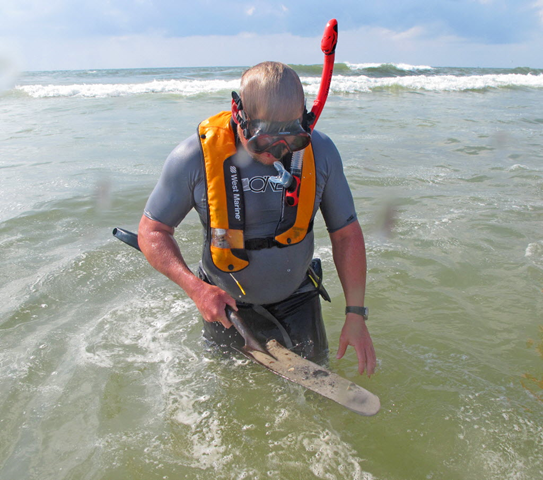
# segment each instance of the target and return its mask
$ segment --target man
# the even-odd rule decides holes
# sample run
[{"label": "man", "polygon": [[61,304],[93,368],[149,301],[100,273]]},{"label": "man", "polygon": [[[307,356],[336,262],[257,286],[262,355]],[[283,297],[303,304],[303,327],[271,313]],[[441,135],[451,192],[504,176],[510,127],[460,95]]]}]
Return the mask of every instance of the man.
[{"label": "man", "polygon": [[[204,320],[204,336],[215,343],[238,345],[241,339],[227,318],[225,308],[230,307],[239,312],[251,329],[263,339],[274,338],[305,357],[317,359],[327,352],[327,343],[315,280],[307,277],[314,249],[313,218],[320,207],[330,235],[334,260],[343,289],[348,310],[340,338],[337,358],[341,358],[350,344],[358,355],[359,372],[374,373],[375,351],[366,325],[367,313],[364,309],[366,262],[364,240],[338,152],[331,140],[320,132],[310,130],[311,116],[306,113],[302,84],[294,70],[281,63],[264,62],[246,71],[242,76],[240,98],[233,92],[232,112],[222,112],[200,123],[197,133],[180,144],[168,157],[160,179],[149,199],[139,226],[139,245],[151,265],[181,287],[195,303]],[[174,230],[192,208],[196,208],[204,228],[204,251],[198,277],[189,269],[173,236]],[[296,200],[285,203],[285,189],[275,181],[277,173],[274,163],[279,161],[289,170],[292,152],[304,149],[303,172]]]}]

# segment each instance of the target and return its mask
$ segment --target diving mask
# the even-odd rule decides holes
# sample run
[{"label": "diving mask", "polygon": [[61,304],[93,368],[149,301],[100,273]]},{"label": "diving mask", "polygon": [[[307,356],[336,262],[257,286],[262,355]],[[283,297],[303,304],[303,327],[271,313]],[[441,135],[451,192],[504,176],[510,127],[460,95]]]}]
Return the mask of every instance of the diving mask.
[{"label": "diving mask", "polygon": [[287,122],[275,122],[260,120],[250,120],[248,123],[247,149],[253,153],[258,154],[274,149],[283,144],[290,153],[305,149],[310,143],[311,135],[303,127],[299,120]]},{"label": "diving mask", "polygon": [[285,122],[279,122],[260,120],[250,120],[243,109],[242,100],[236,92],[232,92],[232,117],[235,122],[240,125],[244,136],[247,141],[247,149],[252,153],[257,154],[268,152],[279,159],[282,156],[285,146],[290,153],[302,150],[310,144],[311,138],[311,131],[310,126],[314,120],[314,116],[304,109],[302,121],[296,120]]}]

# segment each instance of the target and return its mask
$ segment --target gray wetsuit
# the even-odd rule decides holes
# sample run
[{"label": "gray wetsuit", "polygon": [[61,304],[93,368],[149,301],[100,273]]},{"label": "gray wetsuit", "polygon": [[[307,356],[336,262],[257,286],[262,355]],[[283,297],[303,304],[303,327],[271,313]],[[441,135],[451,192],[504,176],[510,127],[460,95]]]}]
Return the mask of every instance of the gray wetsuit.
[{"label": "gray wetsuit", "polygon": [[[240,289],[229,273],[223,272],[213,264],[208,248],[204,248],[202,266],[208,281],[220,287],[237,300],[247,304],[268,305],[277,305],[302,290],[307,291],[307,272],[313,256],[314,246],[314,234],[311,230],[300,244],[282,248],[275,247],[248,251],[249,266],[235,274],[235,278],[242,286],[246,294],[240,299]],[[176,228],[192,208],[196,210],[204,229],[204,240],[207,246],[207,214],[205,176],[202,151],[196,133],[178,145],[168,157],[160,178],[147,203],[144,213],[147,217]],[[270,177],[278,175],[274,167],[261,164],[252,158],[243,148],[239,148],[233,159],[234,164],[240,169],[245,203],[245,239],[273,237],[281,215],[283,198],[282,188],[269,181]],[[313,217],[320,209],[329,232],[335,232],[355,221],[357,217],[351,192],[344,174],[340,156],[333,142],[324,134],[315,130],[311,136],[317,174],[316,196]]]}]

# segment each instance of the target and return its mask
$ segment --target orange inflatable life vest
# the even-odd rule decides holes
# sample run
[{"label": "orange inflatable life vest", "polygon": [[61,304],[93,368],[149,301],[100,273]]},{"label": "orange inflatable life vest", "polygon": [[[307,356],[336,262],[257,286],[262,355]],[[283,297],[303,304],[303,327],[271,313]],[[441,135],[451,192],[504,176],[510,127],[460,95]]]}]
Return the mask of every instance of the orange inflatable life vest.
[{"label": "orange inflatable life vest", "polygon": [[249,265],[247,250],[276,247],[287,247],[301,242],[312,228],[312,220],[316,194],[316,171],[312,145],[308,146],[304,152],[299,201],[295,207],[284,205],[282,217],[273,238],[244,240],[245,217],[244,198],[239,168],[233,164],[232,158],[236,153],[236,139],[231,120],[231,112],[225,111],[211,117],[199,124],[198,130],[203,156],[206,185],[208,216],[208,241],[213,262],[221,270],[228,273],[240,271]]}]

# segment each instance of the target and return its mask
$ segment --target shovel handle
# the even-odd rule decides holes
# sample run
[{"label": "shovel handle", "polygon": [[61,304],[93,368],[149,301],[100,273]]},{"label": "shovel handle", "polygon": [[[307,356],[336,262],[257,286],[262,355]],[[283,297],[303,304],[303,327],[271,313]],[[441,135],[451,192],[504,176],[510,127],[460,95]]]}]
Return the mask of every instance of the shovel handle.
[{"label": "shovel handle", "polygon": [[138,236],[134,233],[118,227],[113,229],[113,236],[114,236],[128,245],[140,251],[141,251],[138,242]]},{"label": "shovel handle", "polygon": [[264,353],[268,353],[266,351],[259,342],[253,335],[249,329],[240,315],[229,306],[226,306],[226,313],[227,317],[234,326],[235,328],[245,341],[245,347],[243,348],[253,351],[259,351]]}]

